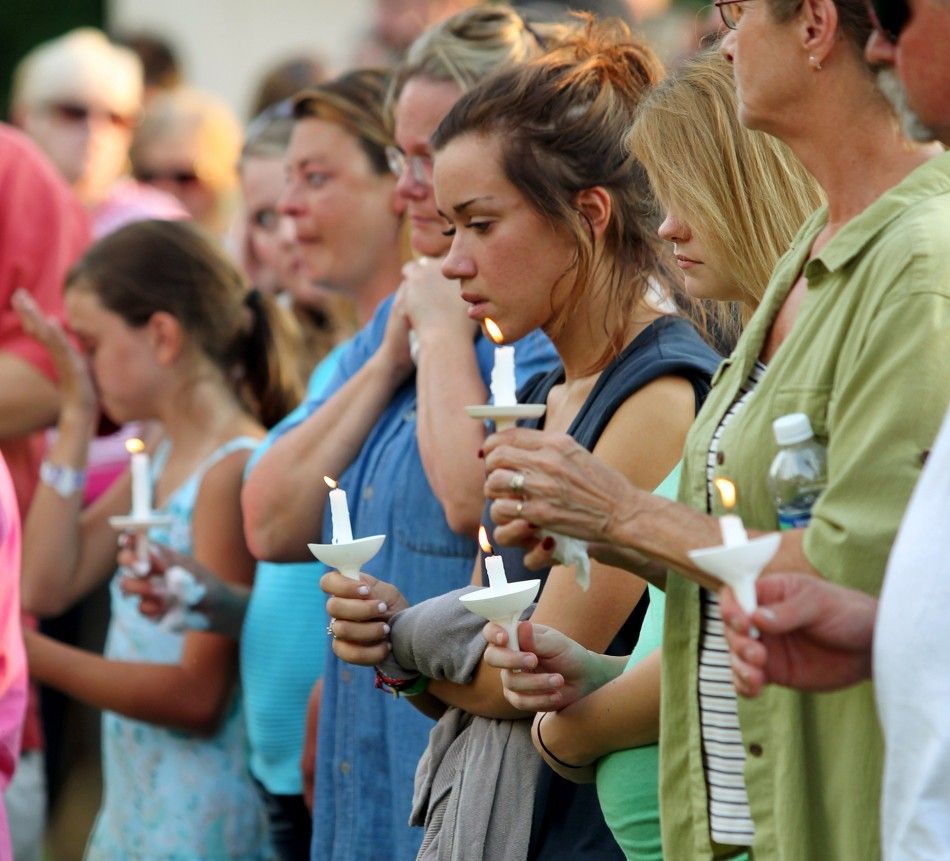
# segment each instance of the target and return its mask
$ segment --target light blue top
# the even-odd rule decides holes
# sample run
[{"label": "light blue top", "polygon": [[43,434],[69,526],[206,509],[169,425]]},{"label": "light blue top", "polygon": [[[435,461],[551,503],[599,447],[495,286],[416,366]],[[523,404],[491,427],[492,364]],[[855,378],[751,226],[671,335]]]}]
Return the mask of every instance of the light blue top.
[{"label": "light blue top", "polygon": [[[418,852],[423,832],[408,826],[416,764],[425,748],[432,723],[410,705],[374,689],[374,669],[343,664],[327,649],[319,731],[312,853],[313,861],[412,861]],[[424,474],[416,434],[417,397],[414,376],[398,389],[369,434],[356,458],[338,479],[347,492],[354,536],[387,535],[379,554],[363,568],[367,573],[394,583],[411,604],[468,584],[477,548],[472,538],[453,533]],[[281,433],[301,422],[341,388],[380,347],[392,305],[391,297],[381,304],[373,318],[350,342],[322,396],[308,400],[304,408],[280,425]],[[552,345],[541,333],[534,333],[516,344],[518,383],[557,362]],[[481,375],[487,384],[493,362],[494,346],[480,334],[474,344]],[[327,505],[322,534],[329,535],[330,517]]]},{"label": "light blue top", "polygon": [[[267,828],[261,798],[247,767],[247,742],[240,694],[236,690],[216,733],[209,737],[133,720],[108,711],[102,715],[103,801],[86,853],[87,861],[127,861],[131,859],[161,859],[165,861],[256,861],[267,858]],[[110,583],[111,613],[105,655],[112,660],[172,664],[181,660],[185,634],[165,631],[138,611],[138,599],[121,594],[118,571]],[[207,470],[232,452],[254,448],[259,441],[249,437],[236,437],[218,449],[173,493],[159,512],[173,517],[171,526],[151,529],[149,537],[187,555],[192,553],[192,516],[201,481]],[[153,461],[153,481],[161,473],[171,448],[167,441],[160,446]]]},{"label": "light blue top", "polygon": [[[241,635],[241,675],[250,750],[250,771],[274,795],[300,795],[303,790],[300,760],[305,738],[305,715],[311,689],[322,673],[327,644],[325,598],[318,585],[326,567],[315,561],[282,564],[263,562],[257,564],[254,584]],[[339,345],[315,368],[308,383],[307,400],[317,397],[333,374],[345,345]],[[279,424],[254,451],[248,463],[246,476],[283,431],[283,424]],[[284,420],[299,423],[296,417],[304,404]]]}]

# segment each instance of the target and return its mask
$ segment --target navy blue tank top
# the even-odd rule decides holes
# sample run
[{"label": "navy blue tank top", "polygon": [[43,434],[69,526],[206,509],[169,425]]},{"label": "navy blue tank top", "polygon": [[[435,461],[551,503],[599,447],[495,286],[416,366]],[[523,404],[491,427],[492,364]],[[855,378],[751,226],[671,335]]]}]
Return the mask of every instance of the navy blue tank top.
[{"label": "navy blue tank top", "polygon": [[[694,390],[697,413],[709,390],[711,377],[721,360],[720,356],[706,344],[690,322],[680,317],[664,316],[652,322],[605,368],[568,429],[568,434],[587,449],[592,450],[617,409],[636,392],[651,382],[663,376],[679,376],[690,382]],[[567,781],[546,768],[542,770],[535,803],[529,858],[547,861],[574,861],[579,858],[623,860],[624,856],[605,824],[593,784],[578,785]],[[649,600],[647,591],[605,651],[609,654],[628,655],[634,650]],[[564,380],[564,368],[560,365],[551,371],[531,378],[518,393],[518,403],[545,403],[552,388]],[[503,555],[507,580],[511,582],[539,578],[544,589],[550,569],[531,571],[524,566],[522,549],[495,547],[493,552]],[[519,422],[520,426],[543,429],[543,418]],[[482,520],[491,535],[491,526],[487,505]]]}]

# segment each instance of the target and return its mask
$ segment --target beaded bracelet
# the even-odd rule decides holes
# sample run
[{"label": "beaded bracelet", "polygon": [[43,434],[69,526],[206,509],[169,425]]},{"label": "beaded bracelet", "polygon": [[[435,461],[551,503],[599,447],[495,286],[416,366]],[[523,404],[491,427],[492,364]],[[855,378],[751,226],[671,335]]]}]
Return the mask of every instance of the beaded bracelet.
[{"label": "beaded bracelet", "polygon": [[544,719],[550,712],[545,712],[538,721],[536,727],[536,733],[540,747],[549,758],[561,766],[570,769],[577,769],[585,767],[580,765],[573,765],[565,762],[558,757],[548,748],[543,739],[541,733],[541,725]]},{"label": "beaded bracelet", "polygon": [[396,678],[387,676],[377,666],[376,670],[374,686],[378,689],[392,693],[394,697],[404,696],[411,697],[422,693],[429,687],[430,679],[422,674],[412,678]]}]

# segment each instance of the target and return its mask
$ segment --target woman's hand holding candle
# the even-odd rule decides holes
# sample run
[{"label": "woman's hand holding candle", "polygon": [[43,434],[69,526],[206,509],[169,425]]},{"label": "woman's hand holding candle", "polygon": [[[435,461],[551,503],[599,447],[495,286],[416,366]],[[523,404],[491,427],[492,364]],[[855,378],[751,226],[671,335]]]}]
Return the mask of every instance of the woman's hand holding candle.
[{"label": "woman's hand holding candle", "polygon": [[[491,516],[496,524],[494,535],[499,544],[534,547],[540,540],[531,526],[590,541],[610,542],[610,529],[619,512],[633,512],[634,504],[625,502],[632,485],[619,473],[609,467],[567,435],[520,428],[489,436],[483,447],[488,474],[484,486],[485,495],[492,500]],[[512,489],[512,480],[517,473],[525,477],[517,492]]]},{"label": "woman's hand holding candle", "polygon": [[388,620],[396,613],[409,605],[396,587],[362,572],[358,583],[336,571],[330,571],[321,578],[320,587],[328,595],[327,608],[333,640],[332,647],[335,654],[346,662],[359,665],[374,666],[382,662],[390,652]]},{"label": "woman's hand holding candle", "polygon": [[527,621],[518,624],[519,652],[508,648],[508,634],[504,626],[490,621],[482,630],[488,645],[483,657],[487,664],[502,670],[501,677],[505,697],[511,705],[523,711],[546,711],[559,710],[583,697],[621,672],[624,660],[614,660],[591,652],[555,629]]}]

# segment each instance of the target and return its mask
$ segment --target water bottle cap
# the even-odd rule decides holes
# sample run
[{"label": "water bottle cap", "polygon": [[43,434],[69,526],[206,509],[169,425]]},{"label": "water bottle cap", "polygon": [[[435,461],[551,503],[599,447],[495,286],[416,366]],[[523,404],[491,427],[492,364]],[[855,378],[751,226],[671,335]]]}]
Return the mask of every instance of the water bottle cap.
[{"label": "water bottle cap", "polygon": [[808,416],[803,413],[793,413],[781,417],[773,421],[773,430],[776,441],[781,446],[793,445],[811,439],[814,435]]}]

